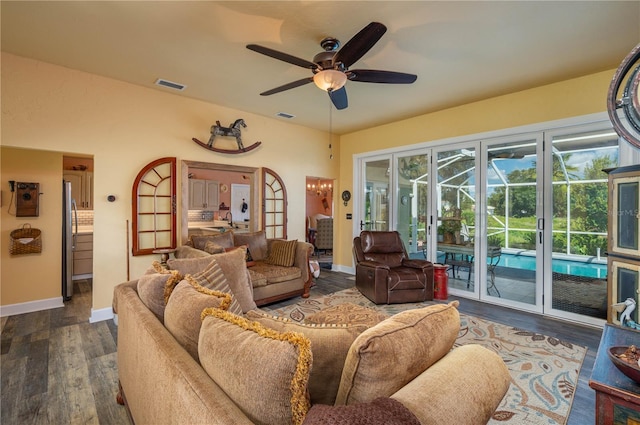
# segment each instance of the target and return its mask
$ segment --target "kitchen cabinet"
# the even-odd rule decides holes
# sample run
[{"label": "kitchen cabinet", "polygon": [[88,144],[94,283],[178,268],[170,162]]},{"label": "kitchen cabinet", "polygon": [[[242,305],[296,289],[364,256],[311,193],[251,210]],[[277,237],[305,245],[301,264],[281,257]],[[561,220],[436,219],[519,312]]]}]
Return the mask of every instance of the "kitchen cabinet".
[{"label": "kitchen cabinet", "polygon": [[196,179],[189,179],[189,210],[197,210],[216,211],[218,210],[219,190],[219,181]]},{"label": "kitchen cabinet", "polygon": [[63,172],[63,179],[67,181],[71,182],[72,192],[72,198],[75,199],[78,209],[88,210],[93,209],[93,173],[89,171],[65,170]]},{"label": "kitchen cabinet", "polygon": [[92,275],[93,265],[93,233],[81,233],[76,235],[74,252],[73,253],[73,276]]}]

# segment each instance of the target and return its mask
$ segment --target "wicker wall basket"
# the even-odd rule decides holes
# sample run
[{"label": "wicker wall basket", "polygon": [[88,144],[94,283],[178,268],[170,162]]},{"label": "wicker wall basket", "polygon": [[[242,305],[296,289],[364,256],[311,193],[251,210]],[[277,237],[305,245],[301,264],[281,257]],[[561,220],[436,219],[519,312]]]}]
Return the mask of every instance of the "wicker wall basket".
[{"label": "wicker wall basket", "polygon": [[17,255],[37,253],[41,253],[42,247],[41,231],[35,228],[31,228],[31,224],[25,224],[20,228],[15,230],[10,233],[10,255]]}]

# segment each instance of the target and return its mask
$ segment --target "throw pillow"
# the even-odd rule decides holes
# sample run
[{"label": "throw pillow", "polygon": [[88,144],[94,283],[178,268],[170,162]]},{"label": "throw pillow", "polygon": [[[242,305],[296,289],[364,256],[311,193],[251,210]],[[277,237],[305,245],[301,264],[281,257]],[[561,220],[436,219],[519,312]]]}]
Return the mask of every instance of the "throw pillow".
[{"label": "throw pillow", "polygon": [[234,244],[237,246],[246,245],[251,253],[253,260],[258,261],[264,260],[267,255],[267,242],[266,233],[262,230],[257,232],[243,233],[238,233],[234,234]]},{"label": "throw pillow", "polygon": [[420,425],[420,422],[416,416],[400,402],[394,399],[381,397],[374,400],[368,403],[361,403],[349,406],[312,405],[302,425],[351,425],[356,424],[379,425]]},{"label": "throw pillow", "polygon": [[245,248],[247,249],[245,259],[247,267],[251,267],[255,265],[255,262],[248,246]]},{"label": "throw pillow", "polygon": [[234,247],[234,237],[232,232],[224,232],[219,234],[213,235],[192,235],[191,240],[195,249],[203,250],[207,242],[210,241],[225,248]]},{"label": "throw pillow", "polygon": [[246,249],[245,260],[247,267],[250,267],[255,265],[255,263],[247,245],[238,245],[231,248],[225,248],[224,251],[227,252],[231,251],[238,248],[242,248]]},{"label": "throw pillow", "polygon": [[220,265],[219,257],[212,256],[211,263],[202,272],[192,275],[192,281],[198,285],[210,290],[217,291],[229,294],[231,297],[231,304],[225,309],[233,313],[242,315],[243,313],[242,307],[237,299],[226,278],[226,275]]},{"label": "throw pillow", "polygon": [[182,279],[182,275],[176,271],[169,271],[165,270],[160,273],[148,273],[143,275],[138,279],[137,288],[138,295],[146,307],[162,322],[164,322],[165,306],[165,288],[168,286],[172,287]]},{"label": "throw pillow", "polygon": [[214,254],[221,253],[225,252],[225,248],[220,245],[219,245],[214,242],[209,240],[206,243],[203,250],[208,253],[210,254]]},{"label": "throw pillow", "polygon": [[333,405],[335,401],[343,367],[349,348],[357,336],[369,327],[362,325],[331,325],[327,324],[309,325],[295,323],[287,319],[270,315],[258,310],[248,311],[245,318],[256,321],[268,328],[281,332],[298,332],[310,339],[313,356],[313,367],[310,375],[308,387],[312,406],[317,403]]},{"label": "throw pillow", "polygon": [[165,327],[193,358],[198,362],[198,341],[201,324],[201,314],[204,309],[211,307],[217,307],[223,309],[227,309],[231,303],[231,296],[227,293],[208,289],[201,286],[191,275],[187,275],[175,288],[170,298],[165,311]]},{"label": "throw pillow", "polygon": [[184,244],[186,245],[179,246],[176,250],[174,254],[175,258],[178,259],[197,258],[204,257],[208,257],[210,254],[202,250],[197,249],[192,246]]},{"label": "throw pillow", "polygon": [[245,248],[239,247],[224,253],[210,255],[205,253],[206,257],[194,258],[181,258],[171,259],[167,261],[168,269],[177,270],[183,275],[190,274],[194,275],[206,269],[215,258],[223,272],[234,296],[242,308],[242,313],[257,308],[253,296],[253,291],[247,270],[245,259]]},{"label": "throw pillow", "polygon": [[203,321],[198,346],[200,362],[207,373],[240,408],[253,423],[268,425],[302,424],[310,405],[307,395],[307,386],[312,363],[312,357],[309,340],[301,334],[292,332],[281,333],[264,327],[261,324],[219,309],[209,308],[202,312]]},{"label": "throw pillow", "polygon": [[372,401],[379,397],[389,397],[449,352],[455,342],[460,326],[459,314],[456,308],[459,302],[455,301],[448,304],[439,304],[417,309],[401,312],[368,329],[358,336],[352,345],[346,358],[336,401],[336,405],[347,405]]},{"label": "throw pillow", "polygon": [[281,240],[273,241],[270,247],[269,255],[265,261],[269,264],[287,267],[290,267],[294,265],[297,245],[297,239],[295,240],[287,241]]},{"label": "throw pillow", "polygon": [[213,256],[200,251],[206,255],[204,257],[188,258],[179,258],[171,259],[167,260],[167,265],[170,270],[177,270],[180,274],[185,275],[189,274],[193,275],[198,273],[202,271],[209,266],[210,263],[212,262]]},{"label": "throw pillow", "polygon": [[311,315],[305,319],[305,322],[310,323],[341,324],[363,324],[372,327],[389,317],[385,314],[377,311],[373,309],[351,303],[344,303],[334,306],[325,308],[316,313]]},{"label": "throw pillow", "polygon": [[249,276],[245,260],[246,256],[246,248],[239,247],[230,251],[220,254],[211,255],[218,263],[223,271],[229,285],[234,296],[240,305],[243,313],[257,308],[256,304],[253,298],[253,290]]}]

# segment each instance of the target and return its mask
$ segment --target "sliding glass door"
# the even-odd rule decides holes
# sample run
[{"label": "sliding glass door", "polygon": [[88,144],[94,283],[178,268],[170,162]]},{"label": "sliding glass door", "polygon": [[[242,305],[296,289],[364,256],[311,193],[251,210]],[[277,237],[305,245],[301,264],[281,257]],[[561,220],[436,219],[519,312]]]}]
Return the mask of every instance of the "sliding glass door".
[{"label": "sliding glass door", "polygon": [[486,277],[483,281],[486,289],[481,294],[481,298],[500,304],[516,307],[522,310],[542,312],[542,252],[544,248],[544,241],[541,235],[543,219],[542,203],[537,201],[542,198],[543,177],[542,144],[542,132],[488,140],[483,147],[483,193],[481,258],[486,258]]},{"label": "sliding glass door", "polygon": [[408,152],[395,156],[395,174],[396,190],[395,201],[396,211],[395,215],[396,219],[394,228],[399,232],[410,257],[424,259],[428,232],[427,216],[428,198],[428,180],[429,174],[428,155],[422,150],[418,151]]},{"label": "sliding glass door", "polygon": [[434,150],[434,157],[436,165],[434,172],[435,181],[432,208],[432,216],[436,229],[429,252],[429,258],[434,262],[445,264],[449,266],[449,290],[452,294],[469,295],[477,296],[479,287],[475,283],[479,270],[475,259],[479,251],[479,246],[475,244],[477,162],[476,154],[479,146],[475,144],[454,149],[440,150]]},{"label": "sliding glass door", "polygon": [[545,173],[550,179],[548,196],[544,199],[550,218],[546,238],[550,241],[545,252],[545,262],[551,266],[545,268],[545,310],[556,316],[574,319],[587,317],[594,320],[607,320],[607,264],[605,254],[607,249],[608,201],[608,176],[604,170],[618,166],[618,135],[605,125],[551,132],[546,135],[551,146],[545,159],[548,167]]},{"label": "sliding glass door", "polygon": [[384,231],[389,230],[389,195],[391,184],[390,171],[391,173],[391,162],[390,157],[379,157],[370,159],[364,162],[362,169],[363,174],[361,192],[357,193],[360,195],[360,230],[365,230]]}]

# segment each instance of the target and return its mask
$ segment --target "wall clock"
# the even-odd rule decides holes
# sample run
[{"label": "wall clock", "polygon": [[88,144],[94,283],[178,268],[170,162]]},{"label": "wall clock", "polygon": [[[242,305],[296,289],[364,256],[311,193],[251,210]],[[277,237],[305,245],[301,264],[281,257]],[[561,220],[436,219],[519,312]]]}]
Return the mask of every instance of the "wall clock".
[{"label": "wall clock", "polygon": [[351,194],[348,190],[344,190],[346,191],[343,191],[341,196],[345,207],[346,206],[348,205],[348,202],[351,198]]},{"label": "wall clock", "polygon": [[615,131],[623,138],[637,148],[640,148],[640,44],[638,44],[623,61],[614,75],[609,88],[607,100],[607,110]]}]

